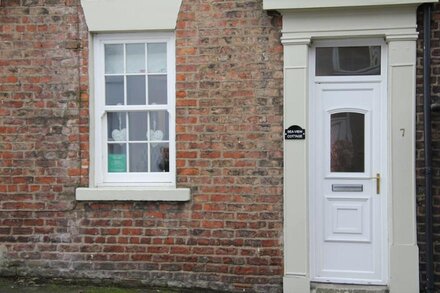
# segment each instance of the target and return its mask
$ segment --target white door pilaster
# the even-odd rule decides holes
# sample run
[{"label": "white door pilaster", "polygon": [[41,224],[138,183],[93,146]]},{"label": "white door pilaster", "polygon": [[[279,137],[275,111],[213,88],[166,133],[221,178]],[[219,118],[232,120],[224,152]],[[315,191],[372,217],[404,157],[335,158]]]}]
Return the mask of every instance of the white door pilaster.
[{"label": "white door pilaster", "polygon": [[405,35],[388,35],[386,39],[389,47],[389,61],[388,74],[390,103],[389,124],[389,144],[390,150],[389,155],[390,177],[388,206],[390,207],[389,213],[390,273],[390,291],[402,293],[419,292],[418,251],[416,229],[415,164],[415,103],[416,49],[417,33]]},{"label": "white door pilaster", "polygon": [[[284,280],[284,292],[294,292],[301,293],[310,292],[309,262],[308,209],[308,147],[307,140],[285,140],[284,151],[284,254],[285,263]],[[305,129],[307,139],[308,121],[308,86],[309,64],[308,59],[310,39],[292,39],[282,38],[284,49],[284,123],[285,129],[293,125],[298,125]]]}]

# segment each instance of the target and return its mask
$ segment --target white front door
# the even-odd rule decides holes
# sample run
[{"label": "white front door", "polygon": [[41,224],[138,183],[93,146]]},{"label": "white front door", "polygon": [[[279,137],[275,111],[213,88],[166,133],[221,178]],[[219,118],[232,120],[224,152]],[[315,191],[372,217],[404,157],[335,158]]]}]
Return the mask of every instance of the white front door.
[{"label": "white front door", "polygon": [[311,272],[313,281],[324,282],[362,284],[387,284],[387,252],[386,181],[386,86],[383,45],[328,45],[322,47],[318,44],[313,50],[313,72],[311,90],[310,192],[311,218]]}]

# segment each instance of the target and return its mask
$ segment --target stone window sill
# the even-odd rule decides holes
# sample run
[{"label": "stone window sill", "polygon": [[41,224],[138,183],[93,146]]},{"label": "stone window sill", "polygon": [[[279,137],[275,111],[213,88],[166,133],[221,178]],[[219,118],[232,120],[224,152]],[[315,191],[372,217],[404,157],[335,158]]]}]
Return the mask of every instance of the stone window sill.
[{"label": "stone window sill", "polygon": [[190,190],[189,188],[145,188],[139,187],[135,188],[119,187],[108,187],[104,188],[76,188],[76,200],[81,201],[189,201],[191,197]]}]

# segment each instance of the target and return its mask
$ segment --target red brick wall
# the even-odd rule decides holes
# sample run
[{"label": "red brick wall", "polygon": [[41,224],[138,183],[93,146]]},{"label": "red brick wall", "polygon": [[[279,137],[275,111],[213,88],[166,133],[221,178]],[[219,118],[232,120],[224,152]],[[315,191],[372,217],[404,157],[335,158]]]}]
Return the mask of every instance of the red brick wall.
[{"label": "red brick wall", "polygon": [[[423,128],[423,40],[425,36],[423,34],[423,9],[419,9],[418,18],[418,30],[420,34],[418,43],[417,74],[417,132],[416,136],[417,142],[416,160],[417,170],[417,209],[418,231],[418,241],[420,252],[420,271],[421,291],[425,292],[426,281],[425,268],[425,218],[425,203],[424,174],[424,151]],[[440,185],[440,113],[432,112],[432,142],[433,164],[433,231],[434,251],[435,293],[440,289]],[[431,27],[432,31],[431,40],[432,49],[431,53],[432,57],[431,70],[432,77],[431,82],[431,93],[433,102],[440,103],[440,5],[434,5]]]},{"label": "red brick wall", "polygon": [[282,257],[282,49],[280,42],[280,17],[263,11],[261,0],[183,0],[177,27],[177,179],[179,187],[191,187],[192,201],[185,203],[134,202],[75,203],[74,188],[88,185],[88,35],[78,0],[3,0],[0,10],[0,276],[22,276],[96,279],[116,282],[208,288],[241,292],[281,292],[283,266]]}]

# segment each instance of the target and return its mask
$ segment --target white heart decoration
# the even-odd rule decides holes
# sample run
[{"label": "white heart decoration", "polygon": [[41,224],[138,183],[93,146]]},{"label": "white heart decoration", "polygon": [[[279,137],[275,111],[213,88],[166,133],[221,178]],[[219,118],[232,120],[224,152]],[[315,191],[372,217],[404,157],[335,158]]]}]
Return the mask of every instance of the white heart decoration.
[{"label": "white heart decoration", "polygon": [[124,128],[120,130],[118,129],[114,129],[112,132],[112,137],[114,141],[122,141],[126,140],[126,138],[127,132],[125,128]]},{"label": "white heart decoration", "polygon": [[150,140],[153,141],[160,141],[162,140],[164,135],[162,131],[160,130],[154,130],[150,129]]}]

